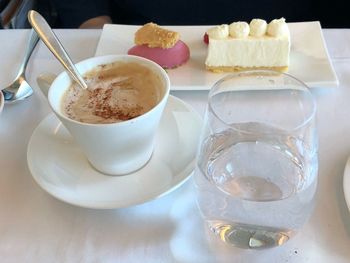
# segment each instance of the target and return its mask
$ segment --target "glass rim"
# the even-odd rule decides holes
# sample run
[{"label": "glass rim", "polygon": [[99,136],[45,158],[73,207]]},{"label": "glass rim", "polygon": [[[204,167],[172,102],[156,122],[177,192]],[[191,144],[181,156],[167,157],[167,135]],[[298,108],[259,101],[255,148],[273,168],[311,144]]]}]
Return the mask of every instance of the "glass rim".
[{"label": "glass rim", "polygon": [[209,92],[208,97],[208,110],[221,122],[225,125],[233,129],[243,132],[247,133],[249,132],[239,129],[235,128],[232,124],[228,123],[220,117],[214,109],[212,105],[212,100],[216,94],[215,93],[218,89],[221,83],[239,76],[242,75],[257,74],[257,76],[264,74],[277,75],[281,75],[290,79],[296,82],[300,85],[302,91],[306,92],[310,101],[312,105],[312,109],[310,113],[306,119],[300,124],[290,129],[284,129],[287,131],[295,131],[300,129],[304,127],[314,119],[316,115],[317,107],[315,99],[311,92],[309,87],[302,81],[292,75],[288,73],[265,69],[258,69],[254,70],[249,70],[237,72],[233,72],[228,74],[220,79],[214,83]]}]

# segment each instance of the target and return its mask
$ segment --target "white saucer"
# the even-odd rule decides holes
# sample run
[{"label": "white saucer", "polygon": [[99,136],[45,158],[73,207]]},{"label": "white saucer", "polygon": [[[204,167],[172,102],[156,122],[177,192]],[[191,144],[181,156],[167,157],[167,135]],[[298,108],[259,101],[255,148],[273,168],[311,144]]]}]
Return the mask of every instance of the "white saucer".
[{"label": "white saucer", "polygon": [[346,164],[344,171],[343,182],[343,189],[346,202],[349,210],[350,210],[350,157],[349,157]]},{"label": "white saucer", "polygon": [[104,208],[117,208],[140,204],[164,195],[179,187],[193,172],[195,164],[195,158],[202,122],[201,118],[188,104],[170,95],[156,137],[155,149],[151,160],[143,168],[131,174],[122,176],[108,176],[93,169],[66,129],[52,113],[46,117],[38,126],[33,133],[28,145],[27,158],[29,168],[33,177],[40,186],[51,195],[65,202],[82,207],[106,209]]}]

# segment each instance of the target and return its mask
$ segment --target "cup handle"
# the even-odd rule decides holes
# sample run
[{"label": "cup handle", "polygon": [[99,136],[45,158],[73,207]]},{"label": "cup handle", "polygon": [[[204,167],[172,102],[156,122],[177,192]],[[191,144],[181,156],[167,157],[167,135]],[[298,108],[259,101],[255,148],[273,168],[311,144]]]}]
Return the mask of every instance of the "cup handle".
[{"label": "cup handle", "polygon": [[58,75],[56,75],[52,73],[43,73],[39,75],[36,80],[39,87],[43,94],[47,97],[48,95],[48,91],[52,83],[57,76]]}]

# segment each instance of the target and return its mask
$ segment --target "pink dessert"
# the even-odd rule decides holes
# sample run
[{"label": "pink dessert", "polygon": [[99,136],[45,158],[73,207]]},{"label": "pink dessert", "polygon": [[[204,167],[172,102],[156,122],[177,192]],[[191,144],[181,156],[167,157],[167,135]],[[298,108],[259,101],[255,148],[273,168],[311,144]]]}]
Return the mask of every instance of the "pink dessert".
[{"label": "pink dessert", "polygon": [[173,31],[162,28],[156,24],[152,23],[147,23],[136,31],[134,40],[135,46],[128,50],[128,54],[133,55],[140,56],[151,60],[157,63],[164,68],[174,68],[180,66],[188,60],[190,56],[190,52],[188,46],[184,42],[180,40],[180,36],[178,32]]},{"label": "pink dessert", "polygon": [[137,45],[128,50],[128,54],[133,55],[140,56],[151,60],[155,62],[164,68],[174,68],[180,66],[188,60],[190,56],[190,52],[188,47],[182,40],[178,40],[174,46],[170,48],[153,47],[149,47],[146,45]]}]

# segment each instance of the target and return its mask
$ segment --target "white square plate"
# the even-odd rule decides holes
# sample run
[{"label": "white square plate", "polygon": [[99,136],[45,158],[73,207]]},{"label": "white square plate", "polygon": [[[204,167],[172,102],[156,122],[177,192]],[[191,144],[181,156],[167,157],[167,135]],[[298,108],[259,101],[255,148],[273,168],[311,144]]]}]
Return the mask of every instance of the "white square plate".
[{"label": "white square plate", "polygon": [[[290,65],[288,73],[303,81],[310,87],[336,87],[338,84],[338,80],[330,60],[321,29],[320,22],[310,22],[288,23],[291,34],[291,46]],[[207,46],[203,41],[203,35],[210,26],[165,26],[165,28],[176,31],[180,33],[180,38],[189,46],[191,54],[188,62],[177,68],[167,70],[172,84],[172,90],[209,90],[213,84],[227,73],[213,73],[205,69],[205,62]],[[134,34],[140,26],[108,24],[104,26],[95,55],[120,54],[127,54],[127,52],[134,44]]]}]

